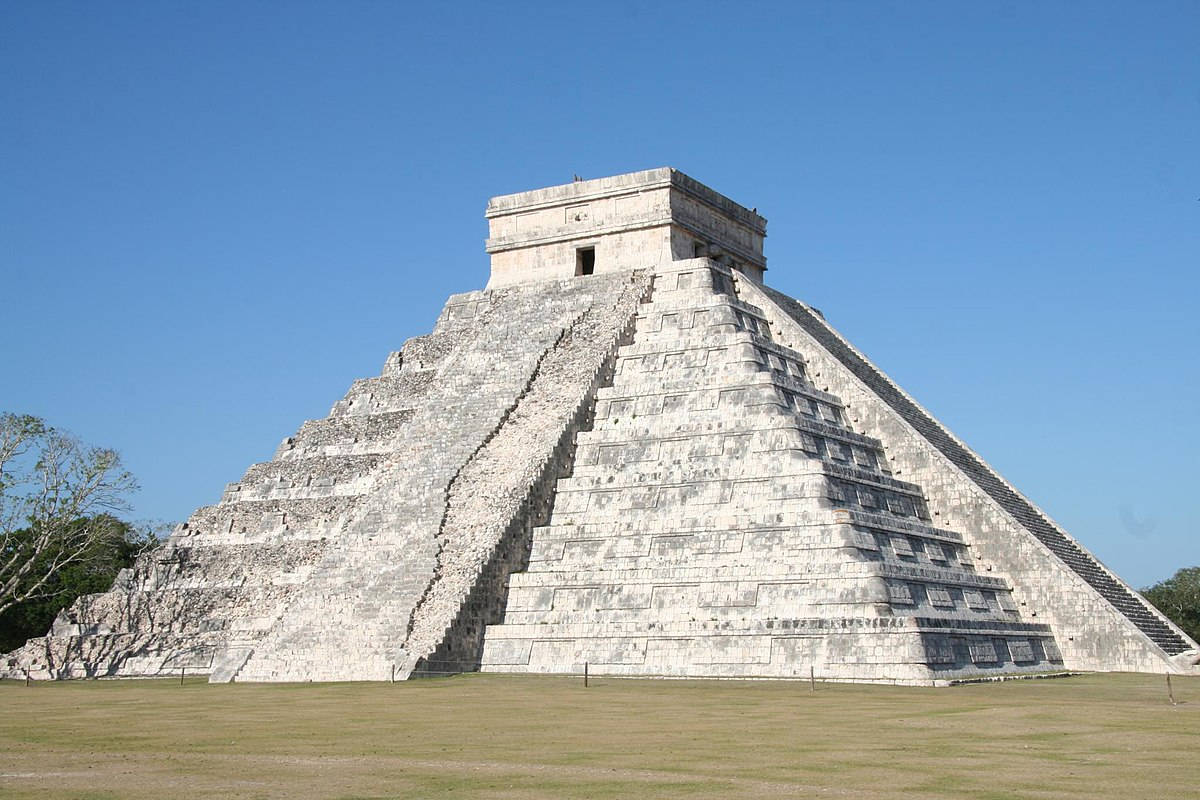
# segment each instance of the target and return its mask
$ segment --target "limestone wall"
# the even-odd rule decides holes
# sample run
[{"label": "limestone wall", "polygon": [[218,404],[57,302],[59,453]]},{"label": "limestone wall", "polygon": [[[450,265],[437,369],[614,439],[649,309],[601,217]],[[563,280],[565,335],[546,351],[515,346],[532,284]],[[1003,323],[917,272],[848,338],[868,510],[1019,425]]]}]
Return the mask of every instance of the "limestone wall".
[{"label": "limestone wall", "polygon": [[[662,168],[492,198],[488,206],[492,275],[486,290],[451,296],[434,328],[388,356],[380,375],[356,381],[325,419],[307,421],[265,462],[253,466],[102,593],[84,597],[60,614],[51,631],[0,660],[0,675],[45,677],[161,675],[187,669],[220,681],[384,680],[476,668],[510,672],[571,672],[584,665],[609,674],[744,677],[818,676],[827,679],[912,682],[1057,669],[1181,669],[1192,642],[960,442],[805,305],[763,286],[765,219],[674,169]],[[581,250],[595,252],[594,274],[574,278]]]},{"label": "limestone wall", "polygon": [[496,288],[511,284],[545,280],[554,280],[573,275],[576,267],[576,250],[582,247],[595,248],[595,273],[606,273],[627,271],[636,265],[666,260],[673,258],[670,229],[662,225],[667,216],[658,221],[659,227],[609,232],[589,230],[575,238],[494,253],[492,257],[492,272],[488,287]]},{"label": "limestone wall", "polygon": [[762,253],[766,221],[754,211],[745,208],[672,168],[663,168],[593,180],[580,180],[569,184],[492,198],[488,205],[489,235],[486,248],[491,256],[490,289],[516,283],[560,279],[575,274],[579,248],[594,248],[596,273],[622,271],[703,255],[724,257],[760,279],[766,263]]},{"label": "limestone wall", "polygon": [[558,480],[550,523],[534,530],[528,570],[511,576],[503,623],[487,628],[482,669],[509,672],[574,672],[584,666],[605,674],[747,677],[799,677],[814,669],[825,679],[921,682],[972,675],[1044,670],[1062,662],[1048,627],[1022,617],[1004,580],[978,572],[961,533],[932,526],[921,487],[894,477],[879,441],[852,427],[840,398],[813,385],[803,355],[774,340],[763,312],[740,296],[729,271],[708,258],[658,264],[652,301],[642,308],[632,340],[620,348],[612,385],[597,391],[595,427],[577,436],[573,473]]},{"label": "limestone wall", "polygon": [[841,337],[816,312],[788,297],[743,280],[738,284],[743,295],[763,308],[777,339],[805,355],[816,384],[843,398],[855,427],[881,440],[896,475],[923,486],[936,524],[964,532],[980,573],[998,576],[1012,587],[1012,594],[1024,616],[1050,624],[1067,666],[1073,669],[1155,671],[1180,668],[1169,657],[1196,645],[1045,515],[1009,485]]},{"label": "limestone wall", "polygon": [[[405,677],[438,648],[496,551],[509,547],[502,534],[517,527],[524,499],[536,492],[537,479],[550,462],[564,427],[585,399],[607,353],[620,335],[623,315],[629,319],[645,287],[628,273],[506,289],[453,299],[443,316],[473,338],[437,361],[437,378],[407,428],[407,439],[392,457],[390,468],[379,470],[338,546],[329,550],[302,591],[281,615],[263,640],[228,677],[235,680],[384,679]],[[431,351],[425,342],[401,363],[400,373]],[[232,653],[231,664],[243,656]]]},{"label": "limestone wall", "polygon": [[571,471],[577,431],[591,424],[595,392],[610,376],[619,340],[613,336],[613,321],[626,321],[621,338],[628,336],[637,304],[649,288],[645,280],[637,280],[612,308],[596,306],[565,334],[541,362],[525,394],[492,438],[467,463],[451,485],[443,527],[445,543],[439,554],[438,579],[430,585],[411,621],[406,650],[421,654],[416,669],[429,673],[479,668],[485,627],[502,619],[511,573],[527,566],[532,528],[547,522],[557,478]]},{"label": "limestone wall", "polygon": [[462,649],[474,645],[507,580],[507,566],[524,560],[521,536],[547,505],[546,488],[569,458],[570,430],[586,416],[592,392],[649,283],[646,275],[625,273],[453,296],[431,334],[410,341],[388,358],[381,376],[357,381],[325,420],[310,421],[281,444],[272,461],[252,466],[238,482],[228,485],[219,504],[200,509],[160,548],[143,556],[107,593],[82,598],[61,615],[51,632],[0,661],[0,673],[38,677],[123,676],[208,672],[213,680],[380,680],[402,677],[451,638]]}]

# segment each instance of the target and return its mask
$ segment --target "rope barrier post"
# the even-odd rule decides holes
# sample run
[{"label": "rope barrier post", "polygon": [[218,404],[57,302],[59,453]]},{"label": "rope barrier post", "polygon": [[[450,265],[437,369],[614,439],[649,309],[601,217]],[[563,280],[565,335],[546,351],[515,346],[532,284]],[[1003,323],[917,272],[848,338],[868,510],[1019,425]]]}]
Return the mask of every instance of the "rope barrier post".
[{"label": "rope barrier post", "polygon": [[31,679],[29,669],[25,669],[25,684],[28,688],[31,684]]},{"label": "rope barrier post", "polygon": [[589,669],[589,665],[587,661],[585,661],[584,670],[584,687],[587,688],[588,686]]},{"label": "rope barrier post", "polygon": [[186,669],[185,667],[181,667],[180,674],[180,685],[183,686],[184,684],[185,671]]},{"label": "rope barrier post", "polygon": [[395,683],[395,664],[391,664],[391,670],[390,683]]},{"label": "rope barrier post", "polygon": [[1171,677],[1169,671],[1166,675],[1166,681],[1169,699],[1172,705],[1178,705],[1174,697],[1171,682]]},{"label": "rope barrier post", "polygon": [[810,692],[815,693],[815,666],[810,664]]}]

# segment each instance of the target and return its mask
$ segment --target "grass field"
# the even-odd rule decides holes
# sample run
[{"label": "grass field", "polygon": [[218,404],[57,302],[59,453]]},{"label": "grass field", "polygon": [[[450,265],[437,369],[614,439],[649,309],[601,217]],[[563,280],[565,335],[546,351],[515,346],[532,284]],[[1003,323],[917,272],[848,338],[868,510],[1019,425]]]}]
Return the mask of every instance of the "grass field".
[{"label": "grass field", "polygon": [[805,682],[725,682],[594,679],[587,690],[578,679],[473,674],[395,684],[208,685],[202,679],[42,683],[0,682],[0,797],[149,798],[178,797],[776,797],[1179,798],[1200,796],[1200,679],[1173,679],[1177,706],[1169,704],[1163,676],[1103,675],[934,689],[818,684],[814,693]]}]

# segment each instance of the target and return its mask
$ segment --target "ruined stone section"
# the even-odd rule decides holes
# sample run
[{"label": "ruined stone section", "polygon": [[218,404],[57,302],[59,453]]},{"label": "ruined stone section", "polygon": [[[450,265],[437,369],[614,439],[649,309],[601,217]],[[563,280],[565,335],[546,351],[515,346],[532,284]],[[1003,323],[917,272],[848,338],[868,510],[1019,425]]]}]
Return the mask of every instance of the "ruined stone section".
[{"label": "ruined stone section", "polygon": [[[571,422],[586,405],[604,364],[649,285],[647,276],[620,274],[532,287],[512,287],[463,298],[457,305],[475,303],[473,310],[447,310],[447,319],[472,318],[473,341],[426,363],[436,363],[437,376],[406,428],[408,440],[390,455],[391,468],[379,471],[336,548],[328,549],[308,580],[255,648],[228,652],[218,678],[245,681],[401,679],[432,658],[450,631],[459,652],[470,649],[473,613],[486,613],[487,601],[477,596],[465,614],[459,614],[480,581],[491,587],[506,579],[503,569],[488,571],[499,550],[502,564],[520,557],[520,549],[503,536],[519,528],[540,480],[556,466],[554,456]],[[338,409],[349,416],[365,404],[378,410],[377,396],[361,392],[359,399]],[[406,348],[399,372],[401,376],[420,358]]]},{"label": "ruined stone section", "polygon": [[675,169],[661,168],[625,175],[584,181],[493,198],[488,203],[489,237],[487,244],[492,266],[489,288],[524,282],[560,279],[575,275],[623,271],[699,256],[709,256],[761,280],[767,265],[763,253],[766,220]]},{"label": "ruined stone section", "polygon": [[239,492],[229,492],[220,505],[200,509],[161,547],[140,557],[134,567],[123,572],[108,593],[82,597],[59,615],[48,636],[34,640],[0,662],[0,672],[22,676],[27,669],[34,678],[125,676],[133,677],[209,671],[214,657],[232,641],[253,640],[262,634],[273,610],[285,604],[297,585],[304,581],[338,527],[338,519],[357,499],[350,494],[299,497],[300,489],[291,489],[287,497],[269,498],[269,492],[251,492],[257,499],[241,500]]},{"label": "ruined stone section", "polygon": [[[481,335],[475,323],[493,299],[480,292],[451,299],[431,335],[389,357],[383,377],[358,381],[325,420],[310,421],[280,445],[272,462],[252,466],[239,481],[227,486],[218,505],[201,508],[160,548],[143,555],[132,569],[123,572],[109,593],[84,597],[60,614],[48,636],[34,640],[0,662],[0,672],[22,677],[27,669],[34,677],[175,675],[181,668],[227,680],[275,624],[333,549],[340,548],[356,509],[373,483],[372,474],[392,467],[391,454],[406,441],[407,427],[437,379],[435,369],[457,348]],[[404,351],[421,353],[402,367]]]},{"label": "ruined stone section", "polygon": [[[273,461],[252,466],[239,481],[227,486],[219,504],[198,509],[161,547],[140,557],[134,567],[123,572],[108,593],[85,596],[60,614],[48,636],[33,640],[0,662],[0,674],[23,676],[26,670],[35,678],[130,676],[210,672],[231,649],[249,650],[267,631],[337,538],[385,454],[394,449],[429,383],[414,382],[390,393],[389,403],[404,410],[309,422],[281,445]],[[357,386],[345,403],[355,400]]]},{"label": "ruined stone section", "polygon": [[[648,286],[648,275],[623,274],[452,296],[431,334],[412,340],[388,358],[382,376],[357,381],[325,420],[310,421],[280,445],[273,460],[253,466],[224,492],[219,504],[200,509],[159,549],[144,555],[106,594],[87,596],[62,613],[49,635],[32,641],[0,662],[0,674],[41,678],[209,673],[212,680],[386,679],[404,676],[418,657],[430,655],[447,638],[434,632],[436,622],[465,642],[481,608],[496,608],[495,593],[508,577],[492,550],[479,550],[486,564],[438,557],[439,530],[453,546],[473,537],[528,526],[528,497],[545,507],[549,498],[537,487],[570,458],[565,431],[590,409],[590,393]],[[432,605],[419,630],[429,651],[409,657],[404,646],[412,612],[433,585],[456,587]],[[462,481],[455,504],[464,532],[444,526],[451,486],[474,458],[479,475]],[[507,503],[487,491],[475,498],[470,489],[478,479],[489,481]],[[455,601],[467,602],[472,611],[461,615]],[[483,591],[472,581],[482,573]],[[513,558],[524,557],[518,541]]]},{"label": "ruined stone section", "polygon": [[1045,670],[1060,662],[1051,630],[1019,615],[1006,582],[976,571],[962,534],[932,526],[920,486],[894,478],[879,441],[851,428],[840,398],[813,385],[802,355],[774,341],[762,311],[737,296],[731,271],[706,258],[658,265],[652,302],[642,308],[633,341],[620,348],[613,385],[598,392],[595,428],[578,436],[573,475],[558,482],[551,524],[534,531],[528,571],[512,575],[504,623],[490,627],[484,641],[483,668],[490,671],[569,672],[589,667],[605,674],[740,677],[806,675],[811,667],[827,678],[925,683],[940,678]]},{"label": "ruined stone section", "polygon": [[855,426],[886,443],[889,461],[900,476],[923,486],[938,525],[967,531],[979,572],[1004,578],[1023,614],[1049,624],[1056,633],[1064,662],[1068,668],[1093,670],[1190,671],[1188,661],[1173,657],[1197,648],[1189,638],[997,474],[848,343],[814,309],[751,281],[740,281],[739,292],[764,309],[776,338],[805,355],[819,385],[847,400]]}]

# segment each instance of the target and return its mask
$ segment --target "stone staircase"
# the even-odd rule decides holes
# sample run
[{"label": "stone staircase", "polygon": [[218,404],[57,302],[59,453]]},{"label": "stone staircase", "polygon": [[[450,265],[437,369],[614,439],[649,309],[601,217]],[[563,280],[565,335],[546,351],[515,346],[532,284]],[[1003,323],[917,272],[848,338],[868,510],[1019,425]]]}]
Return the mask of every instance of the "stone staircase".
[{"label": "stone staircase", "polygon": [[[219,503],[197,510],[158,551],[146,554],[107,594],[85,597],[63,613],[53,631],[0,660],[0,674],[52,677],[174,674],[180,668],[211,673],[214,680],[386,679],[405,659],[403,645],[413,607],[428,588],[436,563],[436,538],[447,504],[446,487],[524,391],[534,365],[589,308],[612,311],[637,281],[626,274],[452,296],[432,333],[412,340],[388,357],[381,376],[357,381],[325,420],[309,421],[281,444],[272,460],[250,467],[239,481],[228,486]],[[617,333],[623,323],[605,321]]]},{"label": "stone staircase", "polygon": [[1050,521],[893,383],[851,347],[812,309],[778,292],[764,287],[771,299],[860,380],[864,383],[1030,533],[1166,653],[1174,655],[1191,649],[1192,645],[1168,625],[1155,610],[1106,569],[1089,553]]},{"label": "stone staircase", "polygon": [[[355,383],[351,401],[335,406],[334,416],[391,413],[390,389],[412,370],[434,374],[423,390],[423,402],[407,420],[405,444],[388,454],[389,467],[377,471],[337,547],[329,549],[308,580],[249,655],[235,654],[218,677],[244,681],[402,679],[448,656],[436,653],[456,624],[469,627],[460,611],[477,586],[507,579],[487,572],[507,533],[520,528],[541,476],[553,469],[553,453],[594,383],[602,362],[621,330],[620,315],[630,316],[642,291],[637,276],[620,275],[535,287],[516,287],[453,299],[442,319],[460,319],[473,334],[451,349],[440,328],[390,359],[381,380]],[[473,305],[469,318],[454,311],[454,305]],[[454,634],[460,652],[469,635]]]},{"label": "stone staircase", "polygon": [[[431,334],[410,340],[388,357],[380,376],[356,381],[326,419],[309,421],[280,445],[272,460],[255,465],[102,594],[83,598],[62,613],[49,634],[0,659],[0,676],[140,676],[206,671],[214,681],[386,680],[451,671],[569,672],[586,663],[609,674],[768,677],[800,676],[818,664],[824,678],[913,682],[1060,668],[1064,660],[1053,630],[1036,617],[1041,588],[1015,598],[1010,574],[976,566],[986,535],[966,523],[934,524],[926,494],[929,479],[894,472],[880,430],[859,431],[839,393],[861,391],[843,382],[832,392],[815,386],[808,356],[849,371],[1050,553],[1121,616],[1166,654],[1185,652],[1190,643],[840,338],[815,312],[707,258],[659,263],[656,269],[514,285],[451,297]],[[773,330],[785,316],[816,343],[811,354],[782,343]]]},{"label": "stone staircase", "polygon": [[618,344],[628,334],[637,309],[649,287],[648,275],[636,274],[604,302],[594,304],[564,330],[558,341],[541,356],[525,387],[496,430],[467,461],[449,485],[436,574],[411,617],[405,647],[409,661],[404,666],[404,674],[478,668],[486,625],[501,618],[510,573],[527,562],[530,529],[547,518],[555,479],[569,467],[576,432],[588,423],[596,390],[609,377]]},{"label": "stone staircase", "polygon": [[802,355],[771,340],[770,326],[757,308],[738,299],[730,271],[704,259],[658,265],[653,301],[641,309],[632,341],[620,348],[612,386],[598,390],[594,427],[577,435],[573,473],[558,480],[550,524],[534,529],[528,571],[511,576],[504,623],[490,626],[484,639],[483,670],[572,672],[588,661],[598,673],[735,677],[792,675],[818,662],[824,675],[866,680],[885,672],[916,683],[940,676],[1046,669],[1060,657],[1048,627],[1022,621],[1003,579],[975,574],[962,535],[931,527],[920,487],[892,477],[880,442],[850,429],[840,399],[811,385]]}]

